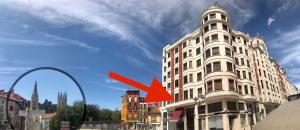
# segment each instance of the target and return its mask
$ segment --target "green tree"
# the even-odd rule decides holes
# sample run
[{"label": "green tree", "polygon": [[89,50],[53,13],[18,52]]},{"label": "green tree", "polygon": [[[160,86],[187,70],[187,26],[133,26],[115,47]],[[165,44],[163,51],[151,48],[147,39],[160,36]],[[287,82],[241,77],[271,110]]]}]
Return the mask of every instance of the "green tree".
[{"label": "green tree", "polygon": [[99,108],[97,105],[87,105],[87,108],[86,121],[99,121],[100,119],[99,114],[98,116]]},{"label": "green tree", "polygon": [[71,129],[75,129],[79,127],[83,114],[84,108],[84,104],[81,102],[74,102],[73,106],[66,106],[61,108],[56,111],[56,115],[54,119],[50,122],[50,128],[53,130],[58,130],[61,122],[64,121],[68,121],[70,123],[70,127]]},{"label": "green tree", "polygon": [[121,112],[117,109],[119,108],[116,108],[113,113],[112,117],[112,121],[115,123],[120,123],[121,121]]}]

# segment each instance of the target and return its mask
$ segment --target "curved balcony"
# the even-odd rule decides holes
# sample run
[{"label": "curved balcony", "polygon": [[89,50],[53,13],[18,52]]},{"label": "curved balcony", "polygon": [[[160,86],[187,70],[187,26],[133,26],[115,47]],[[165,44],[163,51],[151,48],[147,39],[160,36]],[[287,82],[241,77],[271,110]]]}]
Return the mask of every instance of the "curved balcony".
[{"label": "curved balcony", "polygon": [[253,95],[243,95],[242,97],[245,101],[252,102],[257,101],[255,96]]},{"label": "curved balcony", "polygon": [[215,100],[220,99],[226,98],[227,99],[239,99],[239,93],[235,91],[221,90],[219,91],[215,91],[207,93],[205,97],[205,101]]}]

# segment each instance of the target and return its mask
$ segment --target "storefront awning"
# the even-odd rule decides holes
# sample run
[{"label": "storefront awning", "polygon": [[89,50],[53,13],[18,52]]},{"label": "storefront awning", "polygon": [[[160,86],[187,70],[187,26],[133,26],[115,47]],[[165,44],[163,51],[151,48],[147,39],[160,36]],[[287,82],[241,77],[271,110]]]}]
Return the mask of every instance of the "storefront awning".
[{"label": "storefront awning", "polygon": [[171,121],[178,121],[181,115],[183,110],[177,110],[175,111],[174,111],[170,120]]}]

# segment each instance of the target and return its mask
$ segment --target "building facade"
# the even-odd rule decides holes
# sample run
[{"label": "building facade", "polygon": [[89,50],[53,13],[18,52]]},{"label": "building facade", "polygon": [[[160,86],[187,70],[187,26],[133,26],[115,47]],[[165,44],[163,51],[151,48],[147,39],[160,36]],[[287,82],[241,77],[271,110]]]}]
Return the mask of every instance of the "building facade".
[{"label": "building facade", "polygon": [[258,122],[264,118],[267,114],[279,105],[287,101],[287,96],[298,93],[296,87],[290,83],[284,71],[275,60],[269,56],[266,44],[260,35],[252,37],[242,32],[232,29],[230,19],[228,13],[220,7],[216,6],[211,6],[202,13],[200,20],[201,26],[195,31],[185,36],[174,43],[167,45],[163,48],[162,71],[162,83],[165,88],[175,99],[173,102],[162,102],[160,109],[162,113],[161,129],[166,130],[208,130],[212,129],[225,130],[238,130],[242,129],[249,130]]},{"label": "building facade", "polygon": [[[16,129],[20,130],[24,130],[25,125],[24,123],[25,119],[21,117],[19,117],[18,112],[20,110],[26,108],[26,107],[28,104],[28,103],[24,98],[17,94],[12,91],[11,91],[10,95],[9,92],[4,92],[4,90],[0,90],[0,128],[1,130],[3,129],[8,130],[12,129],[11,126],[11,125]],[[10,121],[8,119],[6,111],[8,113]],[[5,108],[7,108],[6,103],[8,103],[8,110]],[[9,97],[8,99],[8,95],[9,93]]]},{"label": "building facade", "polygon": [[121,117],[121,121],[124,126],[124,127],[128,128],[132,128],[136,129],[137,128],[137,124],[140,121],[138,116],[139,114],[139,109],[140,105],[139,98],[140,100],[140,95],[139,91],[135,90],[130,90],[132,91],[126,91],[126,92],[122,97],[122,104]]}]

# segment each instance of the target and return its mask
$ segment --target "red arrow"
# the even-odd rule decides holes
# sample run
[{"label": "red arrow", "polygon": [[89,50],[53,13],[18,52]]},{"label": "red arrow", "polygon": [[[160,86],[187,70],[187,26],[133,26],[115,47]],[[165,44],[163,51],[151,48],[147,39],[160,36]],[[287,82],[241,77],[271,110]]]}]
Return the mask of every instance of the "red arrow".
[{"label": "red arrow", "polygon": [[145,99],[145,102],[155,102],[168,101],[172,101],[174,100],[173,96],[170,95],[163,87],[159,81],[155,78],[153,78],[151,86],[149,87],[145,85],[135,81],[127,78],[118,74],[113,72],[109,72],[108,76],[114,79],[119,81],[136,88],[144,91],[148,93]]}]

